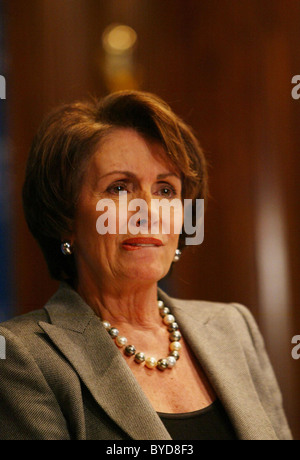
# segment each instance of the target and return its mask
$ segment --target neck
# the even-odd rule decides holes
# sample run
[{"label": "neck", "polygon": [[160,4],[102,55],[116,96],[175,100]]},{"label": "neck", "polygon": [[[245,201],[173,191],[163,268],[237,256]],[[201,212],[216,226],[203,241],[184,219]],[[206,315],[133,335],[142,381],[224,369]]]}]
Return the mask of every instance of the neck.
[{"label": "neck", "polygon": [[127,324],[137,328],[143,328],[152,329],[162,325],[157,305],[157,283],[146,283],[142,285],[133,283],[122,286],[120,283],[116,286],[109,284],[109,288],[95,284],[85,279],[78,283],[77,288],[78,293],[102,320],[106,320],[115,326]]}]

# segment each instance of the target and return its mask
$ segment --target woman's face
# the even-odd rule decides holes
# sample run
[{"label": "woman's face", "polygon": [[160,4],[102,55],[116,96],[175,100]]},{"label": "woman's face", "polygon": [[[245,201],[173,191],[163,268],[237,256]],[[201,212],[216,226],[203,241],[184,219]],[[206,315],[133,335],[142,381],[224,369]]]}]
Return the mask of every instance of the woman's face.
[{"label": "woman's face", "polygon": [[[169,201],[175,198],[181,200],[181,180],[178,173],[169,165],[162,160],[163,147],[157,142],[145,140],[142,136],[132,129],[121,128],[113,131],[107,136],[91,159],[84,177],[76,214],[74,232],[71,239],[74,247],[79,282],[92,282],[98,284],[115,283],[120,288],[123,283],[153,283],[164,277],[168,272],[178,245],[179,234],[174,232],[174,213],[171,212],[170,231],[167,235],[163,230],[164,226],[161,213],[151,213],[151,200],[164,198]],[[123,223],[119,222],[119,211],[124,211],[124,195],[118,193],[127,191],[127,202],[137,198],[144,200],[148,206],[148,219],[139,223],[143,228],[143,233],[133,234],[128,226]],[[97,219],[103,214],[112,219],[116,217],[116,233],[99,234],[96,228]],[[104,208],[100,212],[96,210],[97,202],[109,198],[115,205],[115,214],[112,207]],[[151,218],[157,220],[158,231],[151,235]],[[127,212],[127,223],[132,216],[136,214],[139,208]],[[132,238],[143,238],[143,240],[130,240]],[[149,240],[152,236],[156,240]]]}]

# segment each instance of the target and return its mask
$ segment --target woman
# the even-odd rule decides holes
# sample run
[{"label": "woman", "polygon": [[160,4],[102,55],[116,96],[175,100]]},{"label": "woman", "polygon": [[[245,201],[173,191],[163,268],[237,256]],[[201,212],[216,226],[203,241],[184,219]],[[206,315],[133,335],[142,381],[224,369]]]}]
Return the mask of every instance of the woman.
[{"label": "woman", "polygon": [[[290,433],[282,407],[280,393],[257,327],[248,310],[241,305],[179,300],[168,297],[157,285],[178,258],[186,240],[184,231],[179,235],[171,224],[169,234],[163,231],[163,218],[159,212],[152,213],[154,200],[176,200],[193,199],[194,204],[206,195],[207,179],[204,155],[190,129],[157,97],[143,92],[121,92],[109,96],[99,102],[70,104],[59,108],[46,119],[35,138],[29,157],[23,193],[25,214],[30,229],[42,248],[52,277],[61,281],[59,290],[42,309],[4,323],[0,328],[0,334],[6,338],[7,356],[0,369],[0,438],[8,439],[291,439]],[[148,205],[136,220],[135,231],[129,224],[134,213],[128,204],[126,226],[123,217],[125,192],[129,203],[138,198]],[[115,231],[105,232],[98,219],[106,213],[107,222],[116,216]],[[156,220],[160,231],[153,235],[151,225]],[[172,211],[169,216],[172,225],[177,218]]]}]

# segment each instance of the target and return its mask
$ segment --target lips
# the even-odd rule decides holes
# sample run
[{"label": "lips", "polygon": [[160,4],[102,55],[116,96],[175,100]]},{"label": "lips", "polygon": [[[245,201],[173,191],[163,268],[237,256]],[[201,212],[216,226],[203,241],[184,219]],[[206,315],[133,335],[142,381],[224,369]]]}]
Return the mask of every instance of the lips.
[{"label": "lips", "polygon": [[135,250],[143,248],[159,247],[163,245],[162,241],[156,238],[137,237],[139,238],[130,238],[123,241],[122,244],[123,248],[127,250]]}]

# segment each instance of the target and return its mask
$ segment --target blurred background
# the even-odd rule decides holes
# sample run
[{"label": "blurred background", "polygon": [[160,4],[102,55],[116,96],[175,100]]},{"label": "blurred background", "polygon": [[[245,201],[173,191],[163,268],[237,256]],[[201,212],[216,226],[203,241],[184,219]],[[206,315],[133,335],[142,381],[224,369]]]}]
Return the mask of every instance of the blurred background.
[{"label": "blurred background", "polygon": [[291,97],[292,77],[300,73],[300,0],[294,0],[163,0],[2,0],[0,4],[0,74],[6,78],[6,99],[0,101],[0,320],[41,307],[57,287],[57,283],[50,279],[40,250],[28,231],[24,220],[21,202],[21,192],[27,155],[33,135],[45,114],[57,104],[93,96],[103,96],[112,91],[131,88],[154,92],[168,102],[177,114],[193,127],[206,153],[210,166],[210,196],[205,221],[205,236],[203,245],[187,248],[172,274],[162,285],[170,295],[184,298],[243,303],[251,310],[260,327],[283,394],[286,412],[295,438],[300,440],[300,361],[291,359],[292,337],[300,332],[300,291],[299,287],[300,255],[299,179],[300,175],[300,102]]}]

